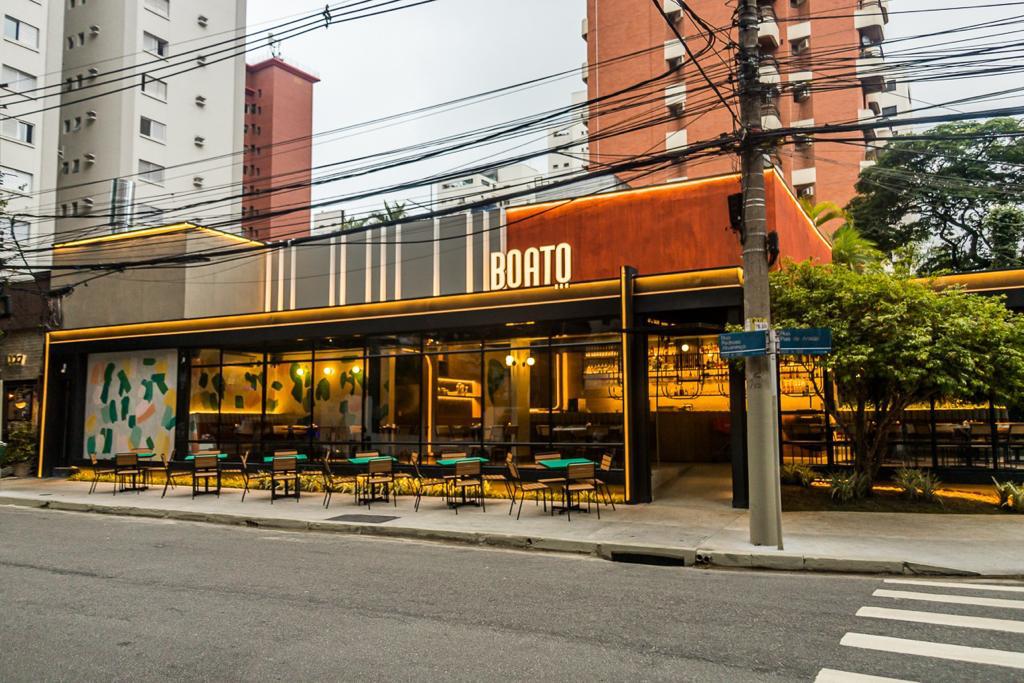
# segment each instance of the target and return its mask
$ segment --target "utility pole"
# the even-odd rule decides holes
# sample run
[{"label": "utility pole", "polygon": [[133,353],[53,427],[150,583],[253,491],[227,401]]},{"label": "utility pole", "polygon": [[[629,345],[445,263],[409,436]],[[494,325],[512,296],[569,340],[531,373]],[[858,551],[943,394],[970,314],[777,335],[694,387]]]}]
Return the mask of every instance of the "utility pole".
[{"label": "utility pole", "polygon": [[773,545],[782,548],[780,473],[779,469],[777,403],[777,384],[775,376],[775,342],[771,327],[766,225],[766,200],[764,170],[764,152],[751,138],[751,133],[761,130],[762,91],[759,76],[759,16],[757,0],[739,0],[739,51],[738,55],[740,114],[743,135],[741,145],[742,167],[743,215],[742,239],[744,282],[744,326],[747,331],[766,330],[769,354],[745,358],[745,372],[747,403],[747,443],[749,483],[750,542],[755,545]]}]

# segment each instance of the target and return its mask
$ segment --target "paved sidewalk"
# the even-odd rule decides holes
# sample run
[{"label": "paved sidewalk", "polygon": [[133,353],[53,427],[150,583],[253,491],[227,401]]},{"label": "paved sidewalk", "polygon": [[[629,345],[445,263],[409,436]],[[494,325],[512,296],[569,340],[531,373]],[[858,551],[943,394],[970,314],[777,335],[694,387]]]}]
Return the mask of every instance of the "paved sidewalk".
[{"label": "paved sidewalk", "polygon": [[[590,554],[614,560],[630,555],[656,556],[711,566],[867,573],[1024,576],[1024,516],[832,512],[796,512],[784,514],[785,551],[751,546],[747,541],[747,512],[730,508],[727,497],[697,472],[674,483],[662,501],[646,505],[603,508],[600,521],[595,514],[574,514],[570,523],[565,516],[547,516],[528,499],[520,521],[507,515],[509,501],[488,500],[486,511],[463,507],[457,515],[436,498],[424,498],[419,512],[413,510],[413,497],[401,497],[396,505],[357,506],[349,495],[335,494],[330,510],[322,509],[322,494],[306,493],[299,503],[282,499],[270,504],[268,491],[250,492],[243,504],[239,491],[226,490],[221,497],[207,496],[191,499],[189,488],[180,486],[161,499],[161,487],[144,492],[111,494],[112,483],[101,483],[98,492],[89,496],[87,483],[53,479],[0,479],[0,504],[298,530],[327,531]],[[395,517],[385,521],[367,519],[364,515]]]}]

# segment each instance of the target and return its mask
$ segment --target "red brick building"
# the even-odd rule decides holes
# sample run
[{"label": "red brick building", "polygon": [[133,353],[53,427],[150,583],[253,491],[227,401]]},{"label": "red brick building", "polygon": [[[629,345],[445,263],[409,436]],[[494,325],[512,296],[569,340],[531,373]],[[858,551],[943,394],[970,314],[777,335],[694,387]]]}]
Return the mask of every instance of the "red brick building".
[{"label": "red brick building", "polygon": [[[313,86],[320,79],[275,57],[247,66],[245,101],[245,122],[243,182],[247,195],[243,201],[243,228],[247,236],[261,241],[273,241],[308,234],[310,230],[310,212],[308,208],[267,218],[254,218],[296,207],[308,206],[310,199],[312,115]],[[258,194],[284,185],[301,185],[297,188],[264,195]]]},{"label": "red brick building", "polygon": [[[590,99],[604,96],[665,73],[674,64],[682,64],[682,70],[641,90],[643,105],[610,112],[591,111],[589,118],[591,164],[610,163],[638,154],[655,153],[715,138],[735,128],[730,112],[716,98],[663,17],[649,0],[588,0],[588,15],[582,31],[587,42],[588,62],[584,69]],[[881,49],[887,17],[887,0],[783,0],[760,2],[761,83],[776,86],[766,98],[761,115],[764,128],[771,128],[857,121],[868,117],[892,115],[897,101],[896,84],[881,76]],[[845,205],[854,193],[854,185],[863,165],[870,164],[873,150],[854,144],[815,142],[780,147],[775,160],[788,183],[802,195]],[[728,43],[737,41],[736,30],[724,30],[714,47],[700,58],[700,64],[738,112],[729,73],[734,67],[734,52]],[[635,181],[639,185],[685,177],[696,178],[738,171],[738,159],[730,154],[687,162]],[[684,13],[676,0],[659,0],[690,50],[696,53],[707,45],[707,34]],[[698,0],[688,5],[712,27],[732,26],[736,3],[722,0]],[[617,128],[635,126],[640,121],[663,118],[668,113],[672,118],[632,132],[600,139]],[[600,109],[615,109],[616,105],[601,103]]]}]

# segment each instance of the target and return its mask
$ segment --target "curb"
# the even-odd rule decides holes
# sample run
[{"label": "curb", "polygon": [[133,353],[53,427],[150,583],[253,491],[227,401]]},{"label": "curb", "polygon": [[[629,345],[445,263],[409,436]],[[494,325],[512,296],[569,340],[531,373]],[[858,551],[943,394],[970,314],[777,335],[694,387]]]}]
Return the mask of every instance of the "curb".
[{"label": "curb", "polygon": [[612,561],[691,567],[860,574],[947,576],[984,576],[977,572],[896,560],[875,560],[852,558],[807,556],[795,554],[743,552],[632,544],[538,537],[513,534],[373,525],[354,522],[317,521],[218,513],[209,513],[0,496],[0,505],[74,512],[161,519],[287,531],[313,531],[480,546],[517,550],[531,550],[586,555]]}]

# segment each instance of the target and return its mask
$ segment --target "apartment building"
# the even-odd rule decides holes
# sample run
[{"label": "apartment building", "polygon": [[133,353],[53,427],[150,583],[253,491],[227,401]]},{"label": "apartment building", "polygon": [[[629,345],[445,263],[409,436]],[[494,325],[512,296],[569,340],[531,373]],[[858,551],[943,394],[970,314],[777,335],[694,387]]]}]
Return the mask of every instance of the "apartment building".
[{"label": "apartment building", "polygon": [[[3,33],[0,45],[0,201],[6,201],[6,212],[14,217],[13,225],[8,218],[0,228],[0,260],[9,260],[24,265],[13,243],[11,230],[21,245],[33,244],[53,233],[53,219],[37,217],[51,214],[56,176],[58,109],[42,110],[59,101],[57,97],[43,97],[48,93],[59,93],[63,7],[61,0],[0,0],[0,18],[3,22]],[[29,255],[29,264],[46,269],[48,258]]]},{"label": "apartment building", "polygon": [[583,104],[587,99],[587,92],[583,90],[572,93],[572,105],[575,109],[571,112],[567,123],[552,128],[548,133],[548,176],[563,176],[567,174],[584,172],[587,168],[589,151],[587,122],[589,109]]},{"label": "apartment building", "polygon": [[[243,225],[245,233],[251,238],[264,241],[272,241],[310,234],[310,211],[308,207],[311,199],[312,127],[313,85],[320,80],[311,73],[285,61],[276,55],[246,67],[244,118],[244,148],[243,179],[246,196],[243,202]],[[292,189],[263,194],[272,187],[297,186]]]},{"label": "apartment building", "polygon": [[[707,45],[707,31],[693,22],[676,0],[661,0],[672,27],[653,3],[630,0],[589,0],[581,34],[587,42],[588,61],[582,69],[591,99],[626,89],[680,67],[675,73],[631,93],[638,105],[627,108],[605,105],[589,114],[591,165],[667,150],[682,149],[695,142],[713,139],[736,128],[731,113],[721,105],[672,29],[676,29],[695,54]],[[887,76],[883,47],[888,14],[887,0],[764,0],[760,2],[760,77],[765,90],[762,113],[763,128],[798,127],[896,116],[910,108],[908,88]],[[892,134],[889,128],[866,134],[864,145],[809,140],[779,148],[773,160],[801,196],[845,204],[854,194],[854,185],[862,167],[872,164],[879,142]],[[624,176],[637,184],[714,175],[738,171],[738,159],[729,154],[680,163],[654,174]],[[735,29],[719,32],[719,41],[700,57],[700,65],[728,98],[733,86],[728,73],[735,67],[731,45],[737,38]],[[728,27],[734,23],[735,4],[714,0],[699,0],[688,5],[712,27]],[[634,127],[637,121],[653,121],[649,126],[619,134],[614,131]]]},{"label": "apartment building", "polygon": [[[94,0],[65,0],[61,109],[57,194],[51,205],[59,217],[56,228],[59,238],[76,238],[134,226],[169,223],[190,219],[239,233],[240,202],[236,199],[195,206],[190,204],[236,194],[242,178],[243,111],[244,57],[237,43],[224,43],[245,34],[246,0],[225,0],[214,3],[197,0],[132,0],[117,3]],[[114,178],[129,181],[120,185],[115,202],[111,190]]]},{"label": "apartment building", "polygon": [[525,204],[534,201],[534,194],[531,190],[542,187],[545,179],[543,174],[530,165],[522,163],[517,163],[496,168],[485,172],[469,174],[434,184],[433,193],[436,207],[440,209],[452,208],[491,198],[503,193],[524,192],[528,193],[515,198],[495,201],[494,206],[504,206]]}]

